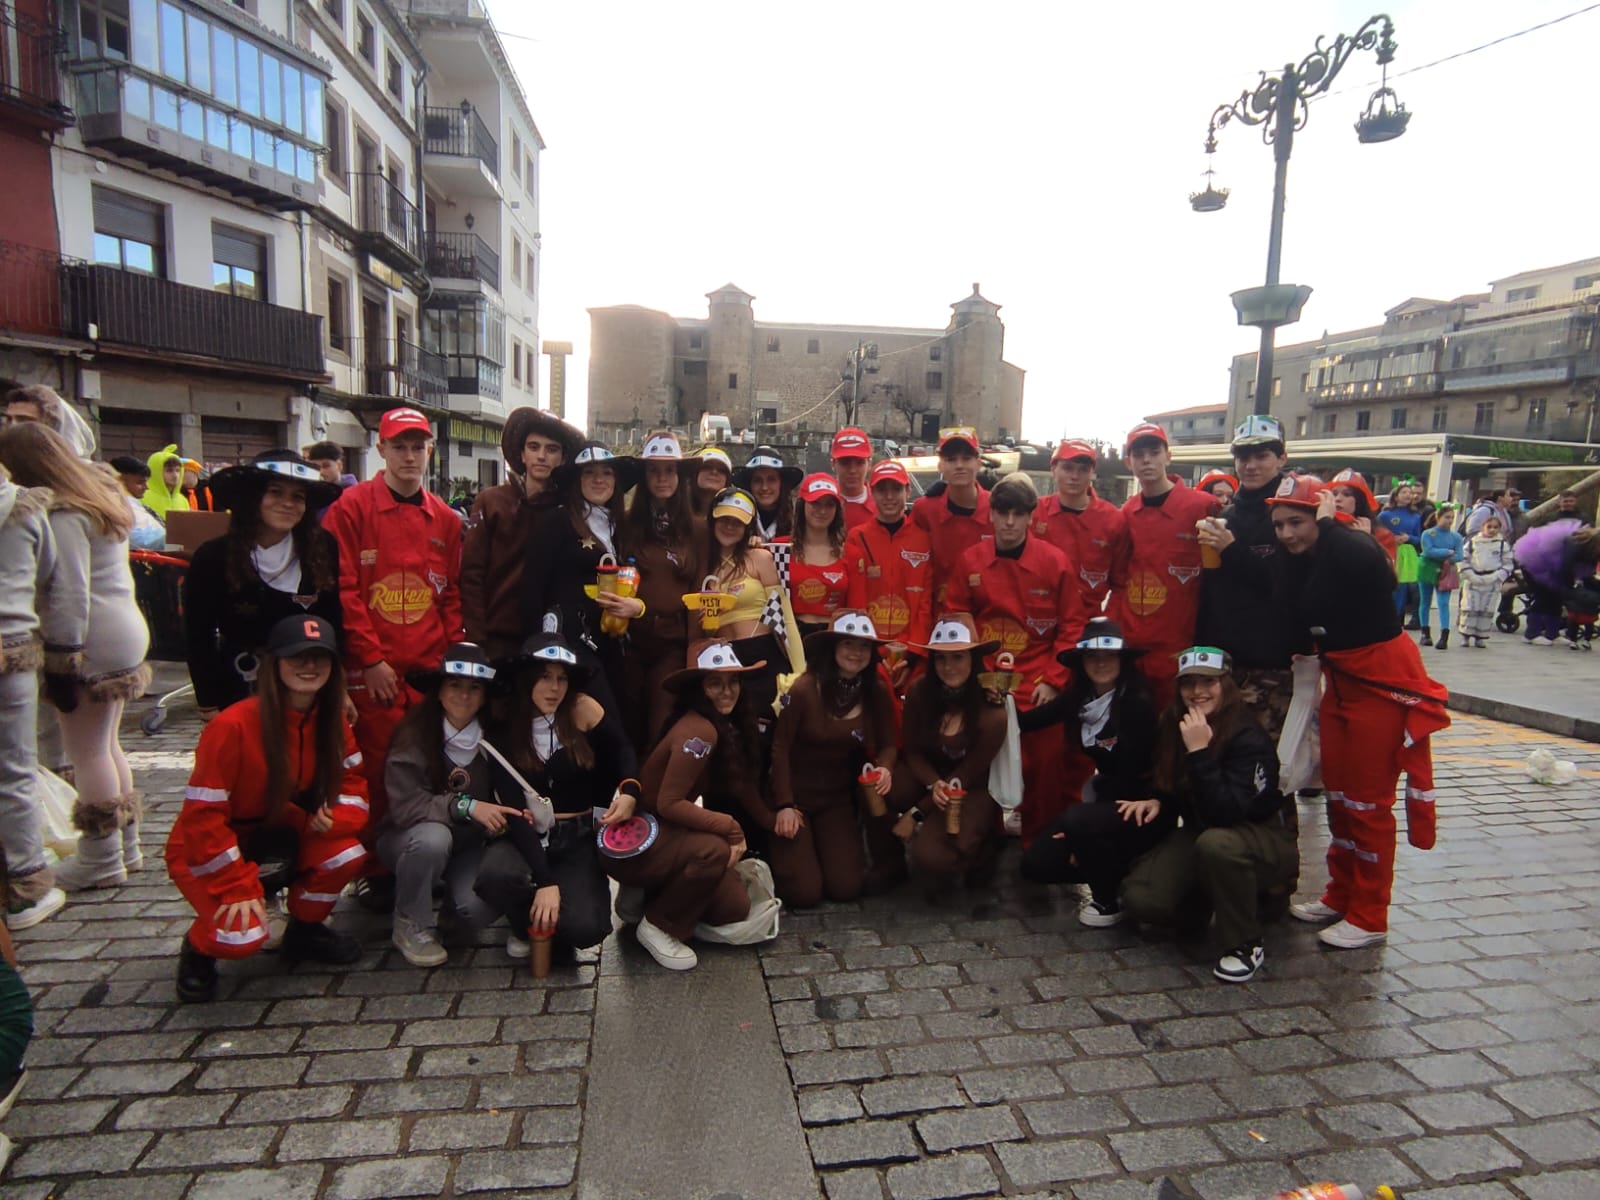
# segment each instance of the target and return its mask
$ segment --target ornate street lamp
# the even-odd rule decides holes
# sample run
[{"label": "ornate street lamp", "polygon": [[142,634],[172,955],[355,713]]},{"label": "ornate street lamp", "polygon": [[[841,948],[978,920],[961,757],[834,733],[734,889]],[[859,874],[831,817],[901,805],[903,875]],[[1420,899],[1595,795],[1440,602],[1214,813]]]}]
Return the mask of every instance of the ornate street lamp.
[{"label": "ornate street lamp", "polygon": [[1276,165],[1265,286],[1232,293],[1240,324],[1260,327],[1261,337],[1253,411],[1267,413],[1271,401],[1275,329],[1298,320],[1310,288],[1279,283],[1287,166],[1296,132],[1305,126],[1309,114],[1308,99],[1324,94],[1355,51],[1374,50],[1383,72],[1382,86],[1373,94],[1355,127],[1361,143],[1392,141],[1404,133],[1411,115],[1387,84],[1387,68],[1397,51],[1392,20],[1382,13],[1369,19],[1354,35],[1339,35],[1330,46],[1319,36],[1313,51],[1298,64],[1287,63],[1278,77],[1261,73],[1260,82],[1230,103],[1218,106],[1210,120],[1205,147],[1207,157],[1206,188],[1188,197],[1195,212],[1213,212],[1224,208],[1230,191],[1213,187],[1210,163],[1217,146],[1216,133],[1232,120],[1262,127],[1263,142],[1273,147]]}]

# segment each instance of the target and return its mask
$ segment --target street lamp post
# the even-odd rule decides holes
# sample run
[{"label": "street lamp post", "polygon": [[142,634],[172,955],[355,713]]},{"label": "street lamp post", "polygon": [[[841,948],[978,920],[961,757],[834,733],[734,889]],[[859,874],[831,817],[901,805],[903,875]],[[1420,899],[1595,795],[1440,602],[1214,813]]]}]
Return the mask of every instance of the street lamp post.
[{"label": "street lamp post", "polygon": [[1232,293],[1239,323],[1261,329],[1253,412],[1268,413],[1271,404],[1275,328],[1298,320],[1311,288],[1279,283],[1287,171],[1295,132],[1304,127],[1309,114],[1308,100],[1325,93],[1355,51],[1374,49],[1383,73],[1382,84],[1355,125],[1361,143],[1391,141],[1403,133],[1411,116],[1387,85],[1387,68],[1397,50],[1391,18],[1382,14],[1370,18],[1354,35],[1339,35],[1330,46],[1319,36],[1313,51],[1297,64],[1287,63],[1278,77],[1262,73],[1260,82],[1231,102],[1219,105],[1212,115],[1205,145],[1208,161],[1206,190],[1190,195],[1190,204],[1196,212],[1214,212],[1224,207],[1230,192],[1212,186],[1210,160],[1217,147],[1216,133],[1231,120],[1262,127],[1263,141],[1274,149],[1275,171],[1265,285]]},{"label": "street lamp post", "polygon": [[851,387],[848,397],[841,397],[845,415],[843,426],[853,426],[857,424],[860,409],[863,402],[862,387],[862,374],[876,374],[879,370],[878,355],[879,349],[877,343],[867,343],[862,339],[856,348],[847,353],[845,369],[841,376],[841,381],[850,383]]}]

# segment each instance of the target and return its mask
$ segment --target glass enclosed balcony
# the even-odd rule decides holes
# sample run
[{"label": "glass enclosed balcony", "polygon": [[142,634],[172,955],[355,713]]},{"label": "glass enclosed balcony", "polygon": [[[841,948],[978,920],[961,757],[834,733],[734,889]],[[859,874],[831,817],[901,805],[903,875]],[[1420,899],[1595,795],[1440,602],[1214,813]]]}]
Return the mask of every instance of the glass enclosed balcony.
[{"label": "glass enclosed balcony", "polygon": [[1446,334],[1440,364],[1444,377],[1444,391],[1457,391],[1562,382],[1572,378],[1576,361],[1596,355],[1596,319],[1592,310],[1551,314],[1539,314],[1486,323]]}]

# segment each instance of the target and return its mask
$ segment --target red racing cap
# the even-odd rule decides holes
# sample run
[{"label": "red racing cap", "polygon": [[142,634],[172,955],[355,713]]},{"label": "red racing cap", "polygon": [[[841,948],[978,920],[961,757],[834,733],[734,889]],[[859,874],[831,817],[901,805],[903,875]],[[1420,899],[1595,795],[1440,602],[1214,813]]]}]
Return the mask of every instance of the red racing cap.
[{"label": "red racing cap", "polygon": [[1098,453],[1095,447],[1089,442],[1080,439],[1062,440],[1057,446],[1052,456],[1051,463],[1085,458],[1093,465],[1097,465]]},{"label": "red racing cap", "polygon": [[1152,439],[1160,441],[1164,446],[1169,444],[1168,435],[1165,429],[1154,423],[1146,422],[1136,426],[1129,432],[1125,441],[1124,454],[1130,451],[1135,444],[1141,440]]},{"label": "red racing cap", "polygon": [[837,431],[832,441],[830,455],[831,459],[871,458],[872,452],[870,438],[862,429],[854,427],[845,427]]},{"label": "red racing cap", "polygon": [[886,460],[874,465],[869,477],[869,487],[875,487],[878,483],[887,481],[897,483],[908,488],[910,484],[910,476],[903,465],[893,460]]},{"label": "red racing cap", "polygon": [[386,411],[380,419],[379,436],[380,440],[389,440],[409,432],[421,432],[430,438],[434,436],[431,424],[426,416],[415,408],[403,407]]}]

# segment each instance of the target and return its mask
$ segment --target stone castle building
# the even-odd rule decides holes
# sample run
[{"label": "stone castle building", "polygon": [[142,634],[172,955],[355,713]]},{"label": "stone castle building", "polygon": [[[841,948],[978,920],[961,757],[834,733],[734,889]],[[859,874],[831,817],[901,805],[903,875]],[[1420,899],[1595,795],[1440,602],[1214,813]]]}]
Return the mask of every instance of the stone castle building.
[{"label": "stone castle building", "polygon": [[727,416],[733,431],[751,430],[762,441],[835,429],[843,420],[843,400],[855,389],[855,356],[863,361],[857,425],[898,440],[933,441],[940,427],[956,423],[976,425],[985,441],[1020,435],[1024,370],[1004,360],[1004,328],[997,305],[982,296],[976,283],[970,295],[951,306],[952,318],[944,329],[762,322],[755,318],[752,296],[730,283],[708,295],[708,316],[685,319],[633,305],[592,308],[588,395],[589,424],[595,435],[628,442],[650,427],[697,426],[703,415]]}]

